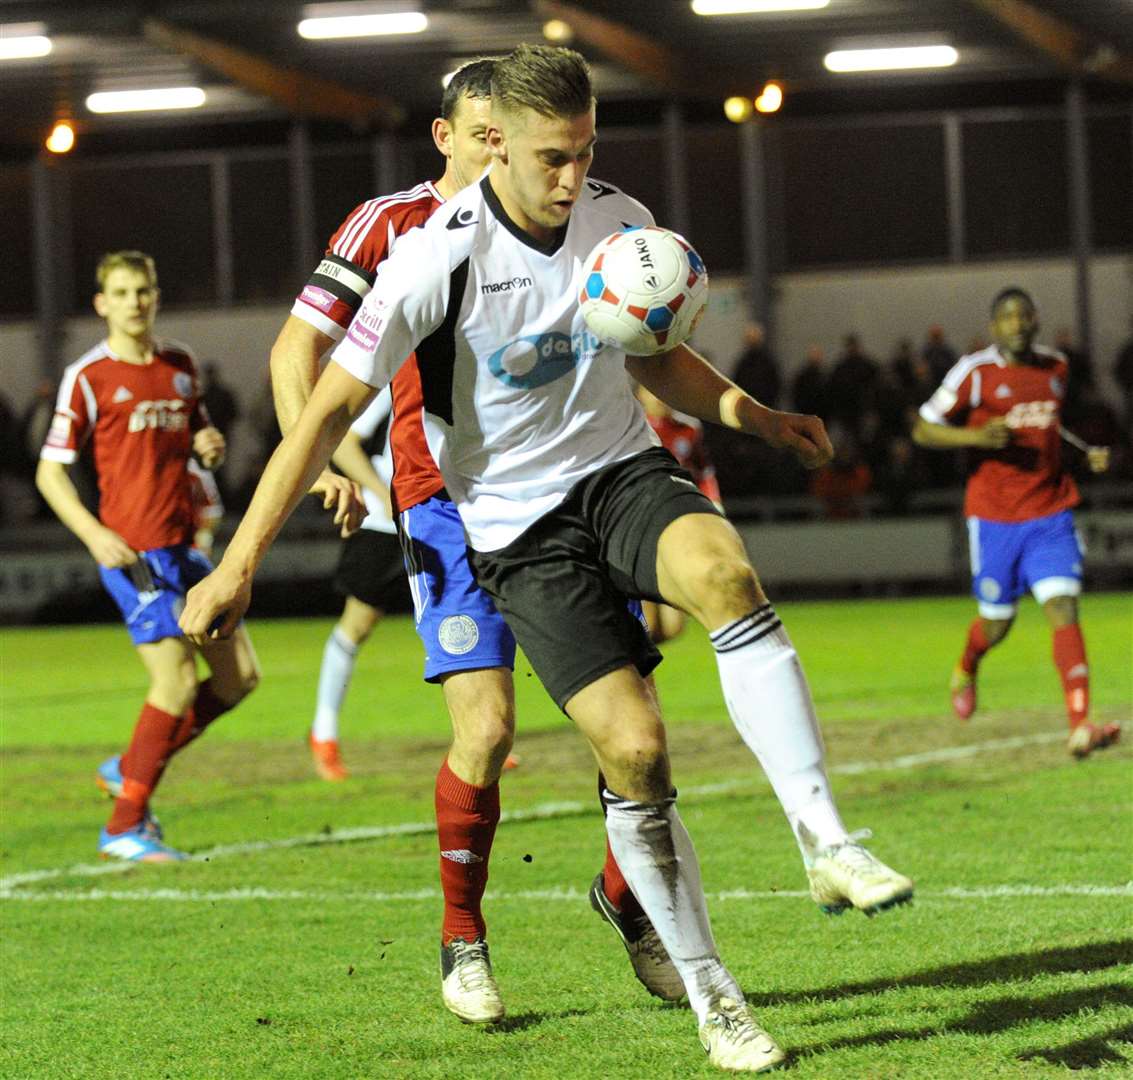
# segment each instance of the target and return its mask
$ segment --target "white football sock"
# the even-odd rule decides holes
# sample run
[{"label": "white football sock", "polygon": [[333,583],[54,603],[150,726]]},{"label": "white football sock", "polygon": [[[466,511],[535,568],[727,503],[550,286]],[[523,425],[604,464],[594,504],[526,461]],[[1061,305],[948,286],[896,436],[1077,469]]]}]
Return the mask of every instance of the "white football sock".
[{"label": "white football sock", "polygon": [[848,836],[834,802],[824,764],[824,746],[809,689],[793,644],[769,603],[709,634],[715,651],[724,695],[734,725],[763,768],[785,812],[806,861],[818,849],[844,842]]},{"label": "white football sock", "polygon": [[334,741],[338,739],[339,715],[353,675],[358,648],[336,625],[328,639],[324,651],[318,684],[316,710],[311,732],[313,738],[318,741]]},{"label": "white football sock", "polygon": [[698,1023],[703,1023],[708,1008],[722,995],[742,1003],[743,992],[720,960],[711,932],[697,858],[690,838],[674,805],[675,797],[660,803],[639,803],[625,800],[605,788],[601,794],[606,807],[606,827],[613,853],[631,891],[650,920],[682,978]]}]

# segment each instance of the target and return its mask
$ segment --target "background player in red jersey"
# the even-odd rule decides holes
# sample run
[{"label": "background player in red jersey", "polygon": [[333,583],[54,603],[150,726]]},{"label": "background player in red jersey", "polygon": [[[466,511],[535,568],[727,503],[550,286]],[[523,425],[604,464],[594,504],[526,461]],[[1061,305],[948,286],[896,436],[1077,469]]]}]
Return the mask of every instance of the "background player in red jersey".
[{"label": "background player in red jersey", "polygon": [[[128,749],[100,765],[97,782],[116,799],[110,820],[99,836],[100,854],[135,861],[171,861],[186,857],[166,844],[148,805],[169,759],[257,686],[260,671],[249,637],[242,625],[231,638],[201,646],[211,677],[198,684],[194,649],[176,625],[187,589],[210,572],[211,563],[193,544],[196,521],[189,464],[193,453],[207,469],[223,461],[225,438],[207,419],[193,357],[183,345],[155,339],[154,324],[159,298],[154,260],[139,251],[110,252],[99,262],[94,307],[107,324],[107,338],[66,369],[36,476],[38,488],[63,523],[85,544],[99,565],[101,579],[119,607],[151,682]],[[90,438],[101,499],[98,518],[83,505],[67,471]]]},{"label": "background player in red jersey", "polygon": [[[1014,620],[1017,599],[1029,590],[1042,607],[1053,633],[1053,658],[1062,682],[1070,730],[1068,750],[1078,758],[1118,740],[1118,724],[1095,725],[1089,722],[1089,682],[1085,648],[1079,623],[1077,598],[1081,591],[1082,553],[1070,510],[1080,501],[1076,485],[1061,461],[1060,420],[1070,366],[1062,354],[1033,344],[1040,325],[1031,296],[1015,286],[1001,291],[992,302],[990,330],[995,345],[961,358],[921,410],[912,435],[917,444],[932,448],[969,448],[973,452],[964,509],[968,522],[974,593],[981,617],[971,623],[964,652],[952,676],[952,707],[961,719],[968,719],[976,708],[976,674],[983,655],[1006,636]],[[1093,472],[1108,469],[1108,449],[1098,447],[1087,454]]]},{"label": "background player in red jersey", "polygon": [[[676,414],[673,409],[640,384],[635,392],[644,409],[647,420],[665,448],[674,456],[680,466],[688,471],[703,494],[721,508],[721,497],[715,469],[706,447],[700,422],[694,418]],[[677,608],[643,599],[642,607],[650,635],[655,644],[670,640],[682,632],[687,620],[685,613]]]}]

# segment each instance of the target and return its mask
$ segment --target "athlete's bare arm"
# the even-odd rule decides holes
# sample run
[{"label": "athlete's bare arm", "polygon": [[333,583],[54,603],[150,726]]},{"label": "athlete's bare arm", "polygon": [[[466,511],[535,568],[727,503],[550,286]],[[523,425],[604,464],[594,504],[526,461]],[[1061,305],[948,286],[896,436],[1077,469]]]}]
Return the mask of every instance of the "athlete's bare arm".
[{"label": "athlete's bare arm", "polygon": [[41,459],[37,465],[36,486],[62,523],[82,541],[99,564],[108,569],[130,565],[137,561],[138,556],[121,536],[101,523],[83,504],[68,472],[68,466],[60,462]]},{"label": "athlete's bare arm", "polygon": [[[330,364],[319,380],[309,402],[273,454],[259,482],[251,504],[216,570],[187,593],[186,605],[179,622],[187,638],[199,646],[231,634],[249,605],[253,574],[288,516],[322,471],[353,420],[371,398],[375,390],[336,364]],[[223,616],[218,626],[210,630],[218,616]]]},{"label": "athlete's bare arm", "polygon": [[352,430],[347,432],[332,457],[333,463],[350,479],[372,492],[384,503],[387,512],[392,519],[392,505],[389,488],[382,480],[374,468],[370,457],[364,449],[361,438]]},{"label": "athlete's bare arm", "polygon": [[790,450],[806,468],[819,468],[833,458],[833,450],[821,419],[815,416],[778,411],[761,404],[722,375],[703,357],[687,346],[682,346],[654,357],[626,357],[626,367],[631,376],[671,407],[705,421],[726,425],[761,438],[773,447]]},{"label": "athlete's bare arm", "polygon": [[966,447],[973,447],[989,449],[1002,449],[1011,441],[1011,433],[1004,417],[997,417],[980,427],[962,427],[930,422],[919,415],[910,434],[915,444],[932,449],[952,449]]},{"label": "athlete's bare arm", "polygon": [[[287,319],[271,349],[270,362],[273,398],[280,430],[286,436],[295,425],[319,378],[321,359],[334,344],[334,340],[305,321],[292,314]],[[357,529],[366,512],[360,494],[351,480],[324,468],[310,487],[309,493],[323,498],[324,509],[335,508],[335,522],[345,521],[344,536]]]},{"label": "athlete's bare arm", "polygon": [[271,350],[270,363],[274,404],[281,431],[285,436],[294,426],[304,406],[312,394],[320,373],[321,359],[334,344],[333,339],[299,317],[290,314],[285,322]]}]

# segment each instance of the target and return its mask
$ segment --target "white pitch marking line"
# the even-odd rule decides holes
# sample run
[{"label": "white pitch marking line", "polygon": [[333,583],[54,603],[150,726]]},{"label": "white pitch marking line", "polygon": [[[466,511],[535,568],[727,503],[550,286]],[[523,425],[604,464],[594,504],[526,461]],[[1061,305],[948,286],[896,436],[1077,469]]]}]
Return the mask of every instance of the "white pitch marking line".
[{"label": "white pitch marking line", "polygon": [[[190,860],[195,862],[293,848],[366,841],[391,837],[430,834],[436,830],[435,821],[377,826],[361,826],[302,836],[219,845],[193,855]],[[854,762],[831,766],[827,771],[833,775],[857,775],[868,772],[911,768],[972,758],[987,753],[1061,741],[1063,736],[1055,732],[998,739],[900,756],[886,761]],[[90,877],[121,873],[137,869],[136,863],[117,861],[23,872],[0,878],[0,900],[16,898],[13,891],[22,886],[69,876]],[[501,822],[527,822],[582,815],[596,809],[590,802],[565,801],[541,804],[529,809],[501,812]],[[683,796],[699,796],[729,793],[759,784],[762,779],[754,774],[749,778],[681,788]]]},{"label": "white pitch marking line", "polygon": [[[102,901],[162,901],[200,903],[243,901],[271,901],[397,903],[436,902],[443,897],[439,889],[428,889],[398,892],[364,891],[331,892],[299,890],[280,890],[251,887],[225,890],[206,890],[163,888],[123,891],[95,889],[84,892],[60,890],[8,894],[5,899],[38,902],[63,901],[87,902]],[[1094,897],[1133,897],[1133,881],[1124,885],[1058,885],[1054,886],[1002,885],[979,887],[950,887],[916,893],[917,902],[940,900],[976,900],[1005,898],[1089,896]],[[486,893],[485,900],[490,902],[527,901],[555,901],[582,902],[587,894],[574,888]],[[810,893],[804,890],[759,890],[738,889],[709,894],[708,899],[715,902],[738,900],[745,901],[808,898]]]}]

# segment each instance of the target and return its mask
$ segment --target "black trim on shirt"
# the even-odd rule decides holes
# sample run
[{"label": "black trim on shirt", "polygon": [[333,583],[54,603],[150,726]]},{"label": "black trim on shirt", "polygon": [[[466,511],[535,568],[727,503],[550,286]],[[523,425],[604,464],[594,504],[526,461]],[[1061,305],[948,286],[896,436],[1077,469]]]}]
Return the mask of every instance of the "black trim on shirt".
[{"label": "black trim on shirt", "polygon": [[481,190],[487,205],[497,219],[516,239],[544,256],[553,256],[562,246],[566,236],[568,225],[565,224],[556,230],[551,241],[545,244],[538,241],[514,222],[508,215],[500,202],[489,181],[489,177],[485,176],[480,183]]},{"label": "black trim on shirt", "polygon": [[455,328],[464,299],[470,261],[466,258],[451,272],[449,296],[445,317],[441,325],[417,346],[416,355],[423,395],[423,404],[426,411],[438,417],[451,426],[454,420],[452,400],[455,358]]}]

